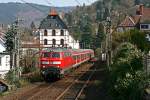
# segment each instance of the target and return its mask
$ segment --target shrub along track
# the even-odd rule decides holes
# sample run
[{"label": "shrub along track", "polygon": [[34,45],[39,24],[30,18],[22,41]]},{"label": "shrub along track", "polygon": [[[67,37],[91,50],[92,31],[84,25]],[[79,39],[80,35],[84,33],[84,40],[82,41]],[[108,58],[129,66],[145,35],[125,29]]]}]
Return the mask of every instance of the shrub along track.
[{"label": "shrub along track", "polygon": [[41,82],[41,83],[28,86],[18,90],[15,92],[1,98],[0,99],[5,100],[55,100],[58,96],[59,95],[71,84],[85,73],[86,73],[86,71],[93,65],[91,64],[87,63],[82,65],[78,68],[76,69],[75,70],[72,74],[70,74],[66,77],[58,81],[50,83]]}]

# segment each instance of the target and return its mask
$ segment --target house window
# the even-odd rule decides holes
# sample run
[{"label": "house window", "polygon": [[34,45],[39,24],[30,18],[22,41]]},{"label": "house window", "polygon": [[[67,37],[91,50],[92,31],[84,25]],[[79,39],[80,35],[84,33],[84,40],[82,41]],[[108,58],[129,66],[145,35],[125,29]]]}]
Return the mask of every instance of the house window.
[{"label": "house window", "polygon": [[64,46],[64,39],[61,39],[60,42],[61,45]]},{"label": "house window", "polygon": [[61,34],[59,35],[64,36],[64,30],[61,30],[60,34],[61,32]]},{"label": "house window", "polygon": [[2,57],[0,57],[0,65],[2,65]]},{"label": "house window", "polygon": [[9,62],[8,56],[6,56],[6,66],[8,66],[8,60]]},{"label": "house window", "polygon": [[47,45],[47,39],[44,39],[44,45]]},{"label": "house window", "polygon": [[142,26],[141,24],[141,29],[148,29],[148,25],[144,24]]},{"label": "house window", "polygon": [[56,45],[56,40],[54,38],[52,41],[53,46],[54,45]]},{"label": "house window", "polygon": [[52,30],[52,36],[56,36],[56,31],[54,30]]},{"label": "house window", "polygon": [[47,30],[45,28],[44,32],[44,36],[47,36]]},{"label": "house window", "polygon": [[56,19],[56,16],[51,16],[51,19]]}]

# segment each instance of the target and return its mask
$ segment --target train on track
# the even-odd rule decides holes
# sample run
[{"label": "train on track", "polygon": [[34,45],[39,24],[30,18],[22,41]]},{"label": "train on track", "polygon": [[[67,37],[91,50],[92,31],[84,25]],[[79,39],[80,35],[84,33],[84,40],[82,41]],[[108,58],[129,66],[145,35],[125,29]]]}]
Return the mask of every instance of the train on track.
[{"label": "train on track", "polygon": [[55,78],[60,78],[62,77],[72,69],[75,68],[81,64],[88,61],[93,58],[94,58],[94,51],[90,49],[73,49],[57,48],[53,49],[49,48],[48,50],[48,48],[46,49],[41,51],[40,64],[41,73],[44,79],[47,80]]}]

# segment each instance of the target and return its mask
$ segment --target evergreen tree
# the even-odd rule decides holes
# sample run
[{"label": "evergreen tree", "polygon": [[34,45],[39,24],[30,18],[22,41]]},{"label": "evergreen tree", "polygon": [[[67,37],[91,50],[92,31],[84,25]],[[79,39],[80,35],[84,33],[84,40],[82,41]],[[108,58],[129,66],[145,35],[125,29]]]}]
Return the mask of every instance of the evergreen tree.
[{"label": "evergreen tree", "polygon": [[6,51],[10,53],[10,66],[12,66],[12,65],[13,61],[12,63],[13,59],[12,61],[13,57],[13,51],[15,47],[14,41],[16,32],[17,31],[13,28],[15,27],[12,27],[6,32],[5,37],[5,44],[4,44],[6,47]]},{"label": "evergreen tree", "polygon": [[33,21],[32,21],[30,26],[32,30],[36,29],[36,27]]},{"label": "evergreen tree", "polygon": [[101,47],[101,44],[105,37],[104,27],[102,23],[100,23],[98,27],[98,31],[96,35],[95,42],[95,46],[97,47]]},{"label": "evergreen tree", "polygon": [[141,2],[141,0],[135,0],[135,5],[139,5]]},{"label": "evergreen tree", "polygon": [[81,41],[84,46],[81,47],[86,48],[90,48],[90,47],[92,44],[92,25],[89,23],[85,25],[82,29],[83,34],[81,36]]},{"label": "evergreen tree", "polygon": [[68,27],[69,26],[72,26],[73,24],[73,18],[71,14],[72,13],[67,13],[66,15],[65,13],[65,18],[67,22]]},{"label": "evergreen tree", "polygon": [[5,40],[6,51],[8,52],[12,52],[14,48],[14,40],[16,32],[14,28],[13,27],[7,31],[5,35],[5,38],[6,42]]},{"label": "evergreen tree", "polygon": [[96,6],[96,20],[98,21],[102,21],[104,17],[104,2],[100,1],[99,1]]}]

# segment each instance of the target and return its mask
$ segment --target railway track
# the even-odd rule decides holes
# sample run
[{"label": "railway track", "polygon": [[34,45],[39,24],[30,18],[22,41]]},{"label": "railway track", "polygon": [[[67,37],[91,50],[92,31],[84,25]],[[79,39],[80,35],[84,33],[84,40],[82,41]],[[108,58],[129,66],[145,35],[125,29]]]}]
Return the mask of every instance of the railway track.
[{"label": "railway track", "polygon": [[44,100],[42,99],[47,100],[56,100],[59,95],[61,95],[63,91],[66,91],[64,90],[68,88],[68,85],[69,87],[72,83],[72,86],[75,80],[76,82],[78,78],[79,79],[81,76],[81,72],[82,74],[86,73],[86,71],[93,65],[89,64],[85,64],[84,66],[83,64],[83,68],[81,67],[78,69],[76,69],[75,73],[70,75],[63,79],[59,81],[54,83],[46,89],[36,94],[29,98],[27,99],[30,100]]},{"label": "railway track", "polygon": [[[72,97],[76,97],[79,98],[82,93],[82,92],[86,86],[87,83],[88,85],[88,80],[90,80],[90,73],[92,72],[88,71],[91,68],[92,64],[88,64],[90,63],[86,64],[80,65],[82,66],[78,68],[71,74],[70,74],[66,77],[58,81],[50,83],[41,83],[38,85],[31,87],[30,88],[25,90],[22,92],[17,93],[2,99],[3,100],[61,100],[66,98],[66,96],[65,96],[67,92],[72,91],[72,88],[78,89],[79,90],[75,90],[73,89],[74,93],[73,91],[74,96]],[[73,100],[75,100],[74,98]]]},{"label": "railway track", "polygon": [[64,91],[65,92],[63,92],[55,99],[58,100],[78,100],[81,96],[83,91],[89,83],[89,82],[93,75],[95,71],[96,70],[91,70],[93,71],[86,71],[81,75],[80,76],[80,77],[75,80],[73,81],[75,82],[71,82],[73,83],[69,85]]}]

